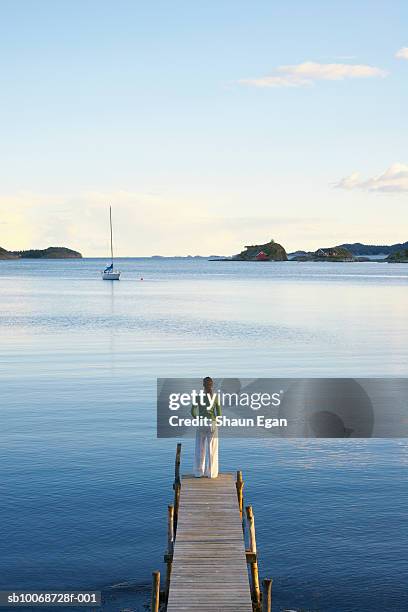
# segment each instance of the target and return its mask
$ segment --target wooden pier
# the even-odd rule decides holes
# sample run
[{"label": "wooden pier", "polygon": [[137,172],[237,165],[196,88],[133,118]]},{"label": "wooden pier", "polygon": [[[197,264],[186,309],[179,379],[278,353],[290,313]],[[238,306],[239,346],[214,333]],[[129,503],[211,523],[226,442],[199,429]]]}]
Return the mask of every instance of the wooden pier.
[{"label": "wooden pier", "polygon": [[[243,513],[243,482],[241,472],[220,474],[217,479],[195,478],[191,475],[180,476],[180,465],[181,445],[177,446],[174,487],[174,505],[168,507],[168,540],[167,551],[164,558],[167,565],[167,570],[165,590],[160,591],[160,572],[153,572],[152,611],[164,610],[171,612],[271,612],[271,580],[263,580],[263,596],[260,591],[253,511],[249,505]],[[249,541],[249,549],[245,548],[245,530]]]},{"label": "wooden pier", "polygon": [[242,526],[238,507],[235,480],[233,474],[220,474],[217,479],[182,477],[177,530],[170,583],[167,612],[198,611],[203,612],[221,610],[235,612],[252,612],[252,606]]}]

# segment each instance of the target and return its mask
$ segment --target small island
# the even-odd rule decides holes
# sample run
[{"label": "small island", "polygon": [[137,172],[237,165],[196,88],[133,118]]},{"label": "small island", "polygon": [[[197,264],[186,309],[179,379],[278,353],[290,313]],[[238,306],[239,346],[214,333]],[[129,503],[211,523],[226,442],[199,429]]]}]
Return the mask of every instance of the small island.
[{"label": "small island", "polygon": [[350,251],[344,247],[336,246],[338,247],[320,248],[314,252],[302,252],[295,255],[291,260],[296,261],[306,262],[310,261],[315,262],[349,262],[356,261],[356,259]]},{"label": "small island", "polygon": [[74,259],[82,258],[82,254],[74,250],[64,247],[49,247],[45,249],[34,249],[19,251],[8,251],[5,249],[0,247],[0,259],[5,260],[28,259],[69,259],[76,258]]},{"label": "small island", "polygon": [[271,239],[268,243],[261,244],[247,245],[239,254],[228,257],[218,256],[211,256],[208,261],[247,261],[256,262],[279,261],[306,262],[376,262],[381,263],[408,263],[408,242],[391,245],[365,245],[361,243],[346,244],[330,247],[325,247],[319,248],[315,251],[306,251],[300,250],[286,254],[285,247]]},{"label": "small island", "polygon": [[398,251],[393,253],[388,256],[386,260],[389,263],[408,263],[408,248]]},{"label": "small island", "polygon": [[218,257],[212,257],[209,261],[244,261],[257,262],[280,261],[288,261],[309,262],[313,261],[320,262],[351,262],[357,260],[350,251],[343,247],[320,248],[314,252],[299,251],[288,256],[284,247],[272,239],[268,243],[261,244],[247,245],[243,251],[236,255],[228,258]]},{"label": "small island", "polygon": [[287,261],[288,259],[287,254],[283,246],[277,243],[272,238],[268,243],[245,246],[245,249],[237,255],[232,258],[232,260],[247,261]]}]

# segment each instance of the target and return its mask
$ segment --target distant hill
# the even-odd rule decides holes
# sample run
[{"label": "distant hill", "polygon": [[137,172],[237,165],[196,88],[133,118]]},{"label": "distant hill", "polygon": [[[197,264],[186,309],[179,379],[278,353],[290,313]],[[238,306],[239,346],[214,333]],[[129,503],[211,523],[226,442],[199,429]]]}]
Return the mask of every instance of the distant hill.
[{"label": "distant hill", "polygon": [[292,259],[296,257],[302,257],[307,255],[309,253],[303,250],[298,250],[290,253],[288,253],[288,258],[291,259]]},{"label": "distant hill", "polygon": [[389,254],[398,252],[408,248],[408,241],[404,243],[399,243],[391,245],[367,245],[360,243],[346,244],[338,245],[341,247],[346,249],[356,256],[373,255]]},{"label": "distant hill", "polygon": [[46,249],[35,249],[23,251],[8,251],[0,247],[0,259],[57,259],[78,258],[82,258],[81,253],[65,247],[49,247]]},{"label": "distant hill", "polygon": [[16,259],[17,257],[12,253],[0,247],[0,258],[1,260],[10,259]]},{"label": "distant hill", "polygon": [[390,263],[408,263],[408,248],[406,248],[399,251],[392,253],[388,256],[386,261]]}]

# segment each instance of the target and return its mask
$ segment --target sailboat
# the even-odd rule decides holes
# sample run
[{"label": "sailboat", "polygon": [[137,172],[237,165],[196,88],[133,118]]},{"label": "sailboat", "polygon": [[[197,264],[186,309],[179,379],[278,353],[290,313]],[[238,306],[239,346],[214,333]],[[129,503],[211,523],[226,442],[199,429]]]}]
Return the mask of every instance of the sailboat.
[{"label": "sailboat", "polygon": [[102,273],[102,280],[119,280],[121,272],[114,269],[113,245],[112,219],[112,215],[111,206],[109,208],[110,232],[111,257],[111,264],[105,268],[105,269]]}]

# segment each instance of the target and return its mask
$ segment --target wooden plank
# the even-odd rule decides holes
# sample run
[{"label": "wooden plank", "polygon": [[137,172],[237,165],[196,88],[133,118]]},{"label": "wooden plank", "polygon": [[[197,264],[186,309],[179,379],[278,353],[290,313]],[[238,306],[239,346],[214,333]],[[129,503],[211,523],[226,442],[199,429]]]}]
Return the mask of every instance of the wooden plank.
[{"label": "wooden plank", "polygon": [[190,475],[182,476],[178,516],[167,612],[252,612],[252,606],[241,518],[234,475],[230,474],[220,474],[217,479],[195,478]]}]

